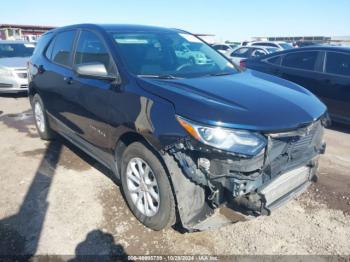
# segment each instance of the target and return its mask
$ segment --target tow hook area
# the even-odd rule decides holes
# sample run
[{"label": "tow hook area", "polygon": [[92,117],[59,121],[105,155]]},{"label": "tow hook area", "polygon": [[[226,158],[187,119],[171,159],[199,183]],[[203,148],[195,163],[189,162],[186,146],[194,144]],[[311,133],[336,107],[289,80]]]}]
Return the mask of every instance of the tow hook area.
[{"label": "tow hook area", "polygon": [[266,206],[266,200],[264,195],[260,193],[249,193],[251,194],[244,195],[233,199],[227,206],[246,215],[255,216],[265,215],[269,215],[271,214],[271,210],[269,210]]}]

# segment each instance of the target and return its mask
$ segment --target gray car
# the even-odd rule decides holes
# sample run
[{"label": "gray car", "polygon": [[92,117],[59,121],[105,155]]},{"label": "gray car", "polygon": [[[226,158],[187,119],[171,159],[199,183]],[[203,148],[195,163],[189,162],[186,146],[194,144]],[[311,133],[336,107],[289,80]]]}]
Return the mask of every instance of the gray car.
[{"label": "gray car", "polygon": [[15,93],[27,91],[28,89],[27,63],[34,50],[35,46],[33,43],[26,42],[22,41],[0,41],[0,93]]}]

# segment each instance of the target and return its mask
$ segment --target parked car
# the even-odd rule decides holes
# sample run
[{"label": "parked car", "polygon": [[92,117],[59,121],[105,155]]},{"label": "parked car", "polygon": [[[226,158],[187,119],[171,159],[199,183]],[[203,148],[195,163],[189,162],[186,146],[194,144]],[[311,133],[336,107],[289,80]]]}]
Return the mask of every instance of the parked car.
[{"label": "parked car", "polygon": [[228,55],[229,59],[238,65],[245,67],[244,63],[246,59],[254,57],[261,57],[271,53],[277,52],[280,49],[273,47],[261,47],[245,46],[241,46],[243,47],[239,47],[234,50],[229,54]]},{"label": "parked car", "polygon": [[232,50],[237,48],[242,45],[240,44],[242,43],[237,42],[233,43],[228,44]]},{"label": "parked car", "polygon": [[226,55],[232,51],[233,49],[230,45],[224,44],[216,44],[212,45],[212,47],[213,48],[223,54]]},{"label": "parked car", "polygon": [[255,41],[247,44],[249,46],[258,46],[271,47],[278,48],[279,50],[279,51],[292,49],[294,47],[290,44],[282,41]]},{"label": "parked car", "polygon": [[350,48],[340,47],[314,46],[316,47],[306,47],[299,49],[295,49],[269,55],[263,58],[252,59],[246,61],[246,66],[251,69],[257,70],[289,80],[306,88],[319,97],[327,106],[333,120],[339,122],[350,123]]},{"label": "parked car", "polygon": [[17,41],[10,41],[0,40],[0,93],[12,93],[23,92],[28,90],[27,65],[29,58],[32,54],[35,46],[29,42]]},{"label": "parked car", "polygon": [[206,56],[200,49],[201,47],[201,44],[195,45],[196,44],[192,44],[190,45],[185,43],[176,50],[175,51],[176,56],[180,59],[181,58],[185,59],[185,61],[190,61],[190,63],[195,64],[205,64],[213,62],[207,57]]},{"label": "parked car", "polygon": [[[52,139],[57,133],[63,136],[110,169],[120,181],[126,201],[136,218],[147,227],[157,230],[173,225],[178,220],[187,231],[200,230],[231,222],[218,211],[225,206],[243,214],[255,216],[268,214],[291,197],[305,190],[316,174],[318,156],[325,150],[322,135],[326,117],[326,107],[312,94],[296,84],[256,71],[242,71],[235,68],[233,64],[195,36],[182,30],[132,25],[73,25],[47,32],[41,37],[29,64],[29,98],[32,106],[38,133],[42,139]],[[184,44],[191,50],[193,45],[200,45],[197,49],[213,62],[209,64],[194,64],[175,53]]]}]

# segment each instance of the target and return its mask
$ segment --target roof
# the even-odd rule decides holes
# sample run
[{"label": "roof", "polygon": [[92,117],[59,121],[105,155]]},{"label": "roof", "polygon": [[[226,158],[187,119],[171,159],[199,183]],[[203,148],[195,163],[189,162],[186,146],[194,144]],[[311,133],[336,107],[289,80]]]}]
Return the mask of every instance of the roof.
[{"label": "roof", "polygon": [[186,32],[178,29],[176,29],[159,27],[155,26],[140,25],[128,24],[75,24],[77,25],[73,25],[57,28],[52,31],[59,31],[64,29],[83,28],[90,28],[101,29],[107,31],[111,31],[126,32],[131,31],[136,32],[134,31],[145,32]]}]

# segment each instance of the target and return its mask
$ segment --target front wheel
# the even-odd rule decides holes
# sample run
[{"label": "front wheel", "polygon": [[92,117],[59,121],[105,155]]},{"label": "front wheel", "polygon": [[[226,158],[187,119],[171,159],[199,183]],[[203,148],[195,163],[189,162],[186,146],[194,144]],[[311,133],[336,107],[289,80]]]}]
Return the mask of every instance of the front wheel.
[{"label": "front wheel", "polygon": [[121,170],[122,170],[121,179],[123,192],[130,209],[137,219],[146,226],[154,230],[160,230],[169,227],[175,223],[175,202],[170,183],[166,172],[163,166],[155,154],[140,142],[135,142],[128,146],[123,155]]}]

